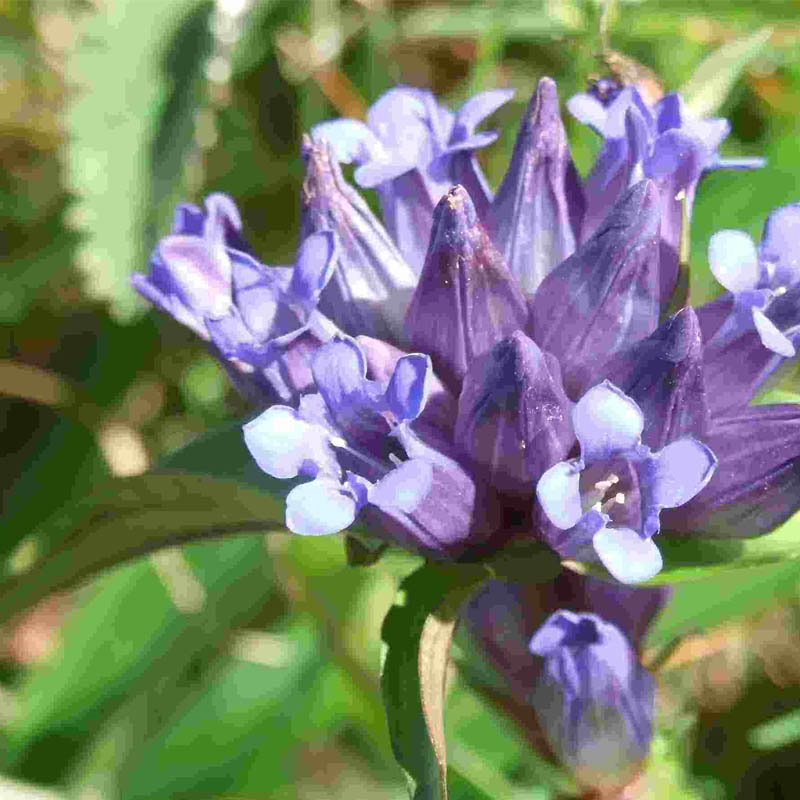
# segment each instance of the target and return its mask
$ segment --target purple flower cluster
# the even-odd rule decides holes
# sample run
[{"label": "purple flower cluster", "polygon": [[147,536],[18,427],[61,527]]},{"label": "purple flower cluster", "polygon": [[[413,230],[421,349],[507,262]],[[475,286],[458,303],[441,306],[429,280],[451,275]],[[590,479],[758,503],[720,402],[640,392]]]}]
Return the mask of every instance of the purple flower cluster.
[{"label": "purple flower cluster", "polygon": [[[678,278],[680,230],[704,171],[754,165],[721,160],[716,151],[728,131],[727,121],[690,118],[675,93],[650,108],[633,87],[611,86],[571,98],[567,108],[603,136],[603,147],[587,179],[581,180],[571,159],[553,81],[543,78],[526,109],[507,173],[493,196],[473,154],[498,136],[476,128],[512,96],[507,90],[481,93],[452,114],[427,91],[400,87],[375,102],[366,119],[323,122],[304,137],[301,242],[293,267],[266,267],[252,256],[233,203],[219,194],[207,198],[205,210],[181,205],[171,233],[157,244],[148,276],[134,276],[135,286],[145,297],[208,340],[241,390],[267,410],[244,426],[245,443],[262,470],[279,479],[297,479],[286,499],[286,527],[305,536],[340,532],[360,517],[372,535],[439,559],[480,560],[514,539],[537,537],[566,559],[599,560],[621,584],[648,581],[663,567],[655,535],[742,537],[768,533],[800,508],[800,408],[790,405],[746,406],[764,382],[800,345],[800,205],[781,207],[770,216],[759,248],[743,233],[722,230],[709,243],[711,268],[727,292],[711,303],[666,314]],[[622,632],[587,609],[557,612],[535,633],[530,649],[544,660],[535,703],[554,749],[570,765],[591,764],[604,731],[619,743],[613,758],[637,760],[649,741],[652,690]],[[386,228],[343,176],[338,162],[355,163],[355,182],[377,190]]]}]

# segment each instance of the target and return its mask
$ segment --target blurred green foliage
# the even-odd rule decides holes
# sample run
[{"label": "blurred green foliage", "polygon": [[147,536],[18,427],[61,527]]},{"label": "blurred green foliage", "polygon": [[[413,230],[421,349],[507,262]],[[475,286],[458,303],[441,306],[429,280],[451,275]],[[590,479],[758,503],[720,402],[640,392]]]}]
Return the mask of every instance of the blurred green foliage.
[{"label": "blurred green foliage", "polygon": [[[388,0],[114,0],[0,0],[0,206],[3,268],[0,279],[3,526],[0,547],[7,575],[55,547],[69,561],[72,547],[34,534],[68,502],[106,485],[110,476],[138,473],[209,428],[250,414],[193,334],[139,303],[128,283],[129,272],[142,269],[157,237],[168,229],[173,203],[222,190],[236,197],[256,252],[270,264],[289,263],[297,242],[300,133],[322,118],[356,115],[396,81],[431,86],[453,106],[478,89],[513,85],[516,98],[494,116],[502,138],[480,158],[495,186],[508,163],[518,119],[539,76],[553,75],[564,100],[598,71],[600,6],[592,0],[398,1]],[[61,797],[119,800],[174,798],[404,798],[403,778],[391,755],[378,680],[380,622],[417,559],[393,553],[376,570],[348,568],[340,539],[301,540],[264,532],[161,551],[114,569],[76,591],[51,598],[4,629],[0,638],[0,797],[34,799],[34,786],[47,786]],[[800,700],[798,566],[788,561],[681,586],[650,636],[648,658],[662,656],[659,731],[650,768],[649,797],[737,798],[793,796],[800,732],[793,706]],[[668,88],[685,86],[702,60],[722,46],[765,29],[718,110],[734,127],[723,154],[765,155],[769,165],[755,174],[713,173],[700,186],[692,229],[692,299],[698,302],[716,292],[704,257],[710,233],[729,226],[757,235],[768,210],[800,195],[800,5],[789,0],[620,0],[611,32],[611,46],[653,68]],[[517,727],[464,672],[450,682],[446,717],[453,797],[549,798],[570,794],[570,783],[534,755]],[[585,172],[598,148],[595,135],[566,119],[578,166]],[[797,373],[771,389],[773,399],[796,400]]]}]

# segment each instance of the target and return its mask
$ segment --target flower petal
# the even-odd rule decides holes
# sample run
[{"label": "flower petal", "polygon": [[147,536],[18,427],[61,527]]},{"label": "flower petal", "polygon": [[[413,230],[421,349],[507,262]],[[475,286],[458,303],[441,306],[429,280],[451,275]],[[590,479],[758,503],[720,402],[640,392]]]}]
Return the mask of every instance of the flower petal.
[{"label": "flower petal", "polygon": [[572,412],[573,427],[581,447],[582,458],[588,463],[608,459],[616,455],[623,454],[636,447],[640,442],[644,424],[643,414],[637,403],[608,381],[591,388],[577,403]]},{"label": "flower petal", "polygon": [[800,281],[800,203],[793,203],[779,208],[770,213],[765,223],[759,250],[761,259],[771,271],[770,285],[774,287],[787,286]]},{"label": "flower petal", "polygon": [[388,407],[398,421],[404,421],[416,419],[421,413],[427,400],[429,384],[432,373],[431,361],[429,356],[417,353],[403,356],[398,360],[388,385],[385,396]]},{"label": "flower petal", "polygon": [[300,474],[315,474],[317,470],[335,474],[338,468],[325,431],[300,419],[293,408],[277,405],[269,408],[259,416],[243,426],[245,444],[260,468],[272,477],[283,479],[296,477]]},{"label": "flower petal", "polygon": [[641,483],[647,494],[647,503],[663,508],[673,508],[683,505],[704,489],[711,479],[718,464],[717,458],[707,445],[691,437],[685,437],[669,444],[658,452],[653,454],[641,465]]},{"label": "flower petal", "polygon": [[638,533],[628,528],[607,527],[595,534],[593,541],[594,548],[602,563],[615,579],[625,584],[635,584],[648,580],[656,575],[662,569],[663,561],[660,551],[651,538],[641,538]]},{"label": "flower petal", "polygon": [[514,89],[493,89],[476,94],[467,100],[456,113],[454,125],[448,142],[449,146],[457,145],[473,135],[476,127],[513,97]]},{"label": "flower petal", "polygon": [[386,154],[380,141],[369,127],[359,120],[343,118],[320,123],[312,127],[310,132],[313,139],[326,140],[330,145],[337,160],[343,163],[365,164],[374,159],[386,158]]},{"label": "flower petal", "polygon": [[765,348],[783,357],[790,358],[796,354],[796,349],[791,340],[787,338],[765,314],[759,308],[753,307],[752,310],[753,321],[757,332]]},{"label": "flower petal", "polygon": [[358,510],[356,502],[352,495],[343,489],[336,480],[328,478],[318,478],[310,482],[297,486],[289,492],[286,501],[286,525],[293,533],[310,536],[327,535],[337,533],[349,527],[354,521]]},{"label": "flower petal", "polygon": [[730,292],[739,292],[744,290],[757,288],[760,275],[758,254],[752,238],[743,231],[733,230],[723,230],[714,234],[709,241],[708,256],[711,270],[718,282]]},{"label": "flower petal", "polygon": [[333,231],[321,231],[310,235],[302,242],[296,257],[290,287],[291,293],[297,298],[306,302],[316,304],[320,294],[331,278],[336,267],[338,259],[338,249],[335,235]]},{"label": "flower petal", "polygon": [[583,515],[579,483],[581,471],[584,465],[580,459],[574,459],[569,461],[559,462],[545,472],[536,484],[536,496],[549,520],[559,529],[566,530],[575,526],[580,520]]}]

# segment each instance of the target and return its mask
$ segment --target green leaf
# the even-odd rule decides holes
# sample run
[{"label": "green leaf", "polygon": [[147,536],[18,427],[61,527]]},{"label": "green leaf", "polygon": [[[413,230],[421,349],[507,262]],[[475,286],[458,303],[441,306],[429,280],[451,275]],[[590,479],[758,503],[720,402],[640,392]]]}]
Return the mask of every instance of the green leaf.
[{"label": "green leaf", "polygon": [[457,612],[461,604],[490,574],[477,565],[439,565],[429,564],[420,568],[403,581],[396,601],[385,618],[381,633],[385,648],[382,667],[381,684],[393,751],[406,776],[411,800],[447,800],[446,765],[443,713],[447,659]]},{"label": "green leaf", "polygon": [[792,711],[778,716],[752,728],[748,732],[747,739],[751,746],[758,750],[776,750],[800,740],[800,708]]},{"label": "green leaf", "polygon": [[206,545],[193,545],[171,553],[169,561],[143,559],[102,576],[77,597],[77,605],[66,620],[63,634],[66,645],[55,658],[27,675],[16,696],[20,711],[9,726],[10,744],[3,756],[14,764],[14,772],[30,779],[59,781],[80,749],[102,721],[122,703],[142,692],[152,692],[148,710],[151,717],[163,717],[184,692],[204,683],[208,663],[213,662],[232,629],[250,624],[274,589],[271,566],[261,536],[249,536]]},{"label": "green leaf", "polygon": [[680,636],[705,630],[733,618],[755,614],[783,599],[796,595],[800,564],[789,562],[731,570],[708,576],[704,580],[684,582],[675,586],[672,599],[648,632],[648,646],[661,646]]},{"label": "green leaf", "polygon": [[[164,547],[202,539],[211,539],[234,534],[284,529],[284,509],[281,497],[291,486],[285,482],[273,480],[259,471],[248,454],[242,439],[240,427],[236,425],[204,437],[166,461],[162,470],[142,476],[112,479],[102,483],[88,496],[64,508],[32,532],[34,541],[56,543],[42,554],[30,572],[9,576],[0,584],[3,600],[0,619],[7,619],[52,592],[68,588],[104,569]],[[212,470],[215,475],[193,473]]]},{"label": "green leaf", "polygon": [[88,15],[79,27],[80,41],[66,64],[67,82],[75,88],[67,111],[68,147],[67,174],[70,187],[79,200],[74,213],[88,236],[78,261],[89,278],[86,288],[91,296],[109,300],[117,317],[129,318],[135,308],[135,295],[128,283],[129,272],[144,267],[151,242],[146,235],[147,220],[181,177],[183,158],[192,138],[193,114],[196,107],[196,79],[204,64],[208,31],[205,22],[198,23],[198,16],[207,19],[211,4],[194,0],[178,0],[161,3],[120,0]]},{"label": "green leaf", "polygon": [[688,110],[700,118],[716,113],[725,101],[731,89],[739,78],[746,64],[759,54],[771,36],[772,28],[764,27],[753,33],[726,43],[702,61],[689,79],[679,91],[683,96]]}]

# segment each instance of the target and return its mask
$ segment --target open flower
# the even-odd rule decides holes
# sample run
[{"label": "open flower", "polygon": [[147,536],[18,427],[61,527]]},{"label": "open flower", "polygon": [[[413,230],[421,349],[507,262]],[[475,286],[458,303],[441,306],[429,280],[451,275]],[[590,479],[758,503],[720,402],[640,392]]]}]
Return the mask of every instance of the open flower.
[{"label": "open flower", "polygon": [[255,260],[241,234],[241,222],[235,205],[227,196],[216,194],[206,198],[206,212],[188,204],[177,207],[172,233],[160,240],[151,258],[149,275],[135,274],[131,282],[144,297],[210,342],[240,389],[251,398],[291,401],[312,385],[306,355],[337,332],[336,326],[316,309],[320,295],[333,274],[338,260],[338,244],[332,230],[306,237],[292,267],[268,267]]},{"label": "open flower", "polygon": [[581,450],[580,458],[559,462],[545,472],[536,485],[536,494],[546,516],[563,534],[553,544],[561,554],[570,557],[585,558],[589,542],[610,573],[623,583],[636,583],[649,579],[661,570],[662,556],[651,538],[660,531],[660,509],[681,506],[700,492],[710,480],[718,462],[709,448],[692,437],[677,438],[656,453],[640,442],[645,420],[639,406],[607,380],[588,391],[572,409],[572,422]]},{"label": "open flower", "polygon": [[800,340],[800,204],[790,204],[774,210],[767,218],[759,248],[745,232],[734,230],[721,230],[710,238],[708,254],[712,273],[727,291],[721,297],[698,310],[706,341],[704,356],[707,383],[712,389],[714,411],[721,412],[747,403],[773,371],[788,358],[796,356]]}]

